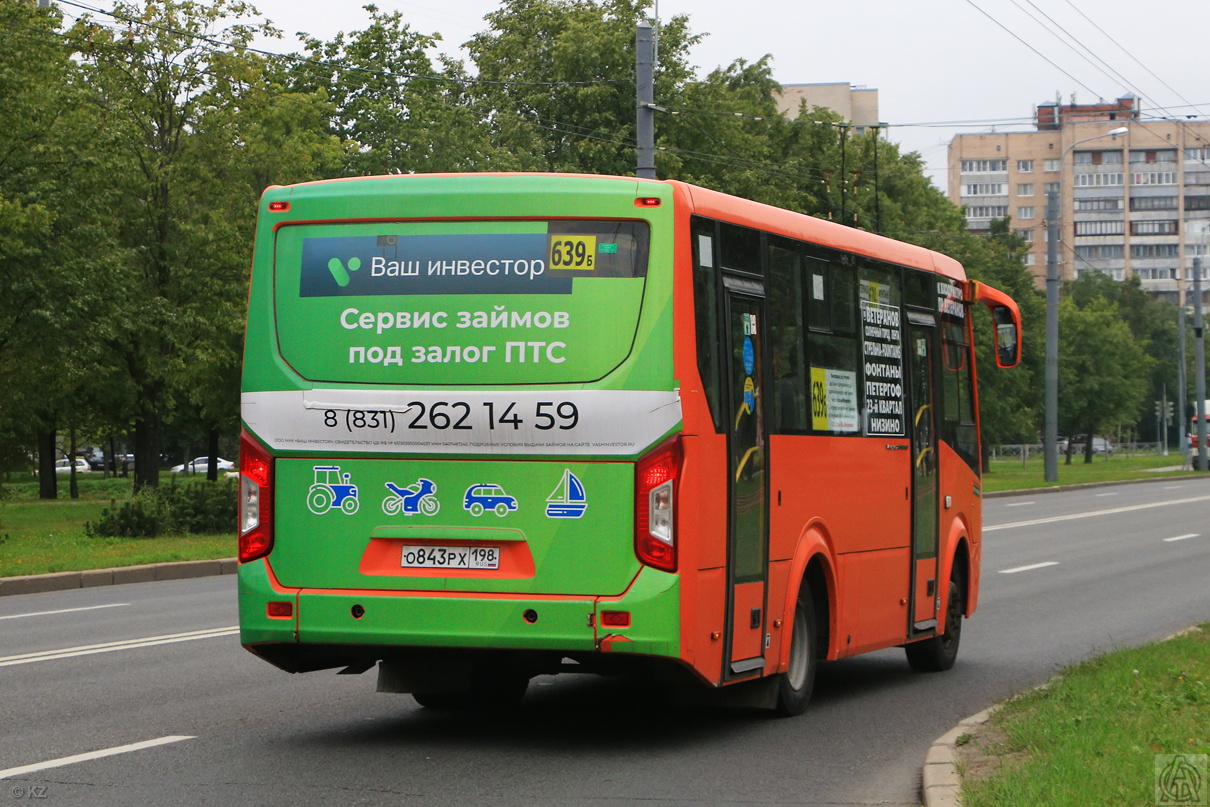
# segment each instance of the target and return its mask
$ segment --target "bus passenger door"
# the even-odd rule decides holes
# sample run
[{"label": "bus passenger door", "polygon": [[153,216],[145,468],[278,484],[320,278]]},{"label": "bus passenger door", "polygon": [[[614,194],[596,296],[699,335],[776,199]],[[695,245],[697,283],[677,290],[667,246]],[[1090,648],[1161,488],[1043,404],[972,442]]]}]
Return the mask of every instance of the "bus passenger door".
[{"label": "bus passenger door", "polygon": [[932,632],[937,627],[938,555],[939,504],[937,418],[933,372],[933,358],[936,352],[936,327],[933,315],[908,310],[907,315],[912,420],[910,425],[912,457],[912,571],[909,637]]},{"label": "bus passenger door", "polygon": [[725,680],[764,670],[767,557],[767,508],[766,429],[763,406],[763,339],[765,323],[762,283],[727,277],[725,349],[728,444],[728,565],[727,630]]}]

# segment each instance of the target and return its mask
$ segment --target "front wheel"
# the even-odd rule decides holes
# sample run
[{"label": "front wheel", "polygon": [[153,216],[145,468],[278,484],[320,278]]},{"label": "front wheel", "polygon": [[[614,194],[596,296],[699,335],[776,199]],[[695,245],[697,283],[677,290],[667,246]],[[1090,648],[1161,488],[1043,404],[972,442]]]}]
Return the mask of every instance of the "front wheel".
[{"label": "front wheel", "polygon": [[958,653],[965,607],[965,576],[960,566],[955,563],[951,576],[945,619],[945,630],[944,634],[906,645],[905,650],[908,662],[912,669],[918,672],[934,672],[947,671],[953,667]]},{"label": "front wheel", "polygon": [[797,601],[792,628],[789,667],[778,679],[776,713],[783,717],[797,716],[804,712],[810,699],[817,666],[817,633],[813,599],[810,590],[804,585]]}]

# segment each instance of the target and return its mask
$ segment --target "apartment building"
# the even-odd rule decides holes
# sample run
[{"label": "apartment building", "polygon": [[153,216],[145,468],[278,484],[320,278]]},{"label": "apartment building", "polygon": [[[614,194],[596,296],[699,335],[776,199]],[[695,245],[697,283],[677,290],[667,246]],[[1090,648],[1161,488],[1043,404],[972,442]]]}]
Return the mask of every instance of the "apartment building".
[{"label": "apartment building", "polygon": [[1184,299],[1184,282],[1192,279],[1193,257],[1202,257],[1204,280],[1210,259],[1210,120],[1156,120],[1143,118],[1132,95],[1111,102],[1083,105],[1050,103],[1037,106],[1034,131],[958,135],[950,142],[948,168],[948,189],[951,200],[964,207],[969,229],[987,231],[992,220],[1008,217],[1012,227],[1032,245],[1025,262],[1042,283],[1046,272],[1047,248],[1046,208],[1048,191],[1059,192],[1059,269],[1062,277],[1070,279],[1094,270],[1118,279],[1137,275],[1146,290],[1176,302]]},{"label": "apartment building", "polygon": [[790,118],[797,117],[801,104],[805,101],[807,108],[824,108],[832,110],[854,125],[855,134],[863,134],[867,128],[879,126],[879,105],[877,89],[853,85],[847,82],[826,83],[782,85],[775,97],[779,113]]}]

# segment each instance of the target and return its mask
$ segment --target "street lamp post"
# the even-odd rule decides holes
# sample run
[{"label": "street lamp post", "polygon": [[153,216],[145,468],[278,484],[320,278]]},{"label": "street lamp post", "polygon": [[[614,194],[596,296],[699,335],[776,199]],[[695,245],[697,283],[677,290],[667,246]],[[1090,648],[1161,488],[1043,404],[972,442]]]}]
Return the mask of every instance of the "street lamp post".
[{"label": "street lamp post", "polygon": [[[1047,232],[1046,321],[1044,421],[1044,470],[1045,482],[1057,483],[1058,403],[1059,287],[1060,281],[1058,259],[1060,190],[1051,189],[1047,194]],[[1078,145],[1094,140],[1129,133],[1129,128],[1122,126],[1101,134],[1079,140],[1066,147],[1059,159],[1061,181],[1063,176],[1063,165],[1067,155]]]}]

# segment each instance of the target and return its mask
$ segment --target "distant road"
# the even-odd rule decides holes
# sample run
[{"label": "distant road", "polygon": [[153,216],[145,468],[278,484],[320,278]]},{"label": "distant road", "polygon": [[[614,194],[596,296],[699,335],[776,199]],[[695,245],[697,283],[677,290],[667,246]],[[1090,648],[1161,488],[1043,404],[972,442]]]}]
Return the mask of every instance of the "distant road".
[{"label": "distant road", "polygon": [[921,762],[930,742],[959,720],[1021,689],[1044,681],[1063,665],[1112,648],[1154,640],[1210,617],[1210,480],[1187,479],[988,500],[980,611],[967,623],[958,665],[949,674],[912,674],[898,649],[824,666],[810,710],[798,719],[780,720],[745,711],[666,709],[641,688],[622,681],[567,676],[534,680],[522,710],[505,718],[427,713],[406,696],[375,694],[374,675],[338,676],[331,671],[291,677],[254,658],[237,645],[235,582],[230,576],[0,598],[0,802],[81,805],[456,805],[470,807],[665,805],[918,805]]}]

